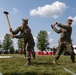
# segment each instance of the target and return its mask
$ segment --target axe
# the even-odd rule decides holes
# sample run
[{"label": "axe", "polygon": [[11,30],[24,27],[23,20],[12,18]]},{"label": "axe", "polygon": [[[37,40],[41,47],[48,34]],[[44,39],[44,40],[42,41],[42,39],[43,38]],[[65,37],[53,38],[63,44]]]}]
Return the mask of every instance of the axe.
[{"label": "axe", "polygon": [[6,18],[8,22],[8,26],[10,30],[11,27],[10,22],[8,16],[9,13],[6,11],[2,12],[6,15]]},{"label": "axe", "polygon": [[[10,22],[8,16],[9,13],[6,11],[2,12],[6,15],[6,18],[8,22],[8,26],[10,30],[11,27]],[[12,33],[9,34],[14,35]]]}]

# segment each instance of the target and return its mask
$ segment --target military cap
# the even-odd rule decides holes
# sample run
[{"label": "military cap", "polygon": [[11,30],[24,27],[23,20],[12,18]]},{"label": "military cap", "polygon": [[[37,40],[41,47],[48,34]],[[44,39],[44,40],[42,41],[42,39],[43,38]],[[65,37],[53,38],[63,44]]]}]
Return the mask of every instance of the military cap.
[{"label": "military cap", "polygon": [[26,24],[27,23],[28,25],[28,19],[26,18],[22,18],[22,24]]},{"label": "military cap", "polygon": [[68,19],[67,22],[72,23],[74,21],[72,19]]}]

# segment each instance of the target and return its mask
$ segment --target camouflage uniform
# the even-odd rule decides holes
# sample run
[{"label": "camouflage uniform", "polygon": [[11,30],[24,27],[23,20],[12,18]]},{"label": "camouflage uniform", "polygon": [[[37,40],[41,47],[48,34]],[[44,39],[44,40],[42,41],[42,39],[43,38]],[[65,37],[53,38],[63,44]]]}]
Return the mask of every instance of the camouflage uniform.
[{"label": "camouflage uniform", "polygon": [[59,58],[62,52],[62,50],[63,52],[65,45],[68,51],[69,49],[69,54],[70,52],[72,62],[76,61],[75,60],[75,54],[74,53],[72,44],[71,39],[72,27],[70,25],[70,27],[60,24],[58,24],[58,27],[60,27],[60,30],[57,30],[55,27],[53,28],[56,33],[60,33],[61,35],[59,42],[59,44],[57,48],[56,57],[55,55],[55,60],[56,62]]},{"label": "camouflage uniform", "polygon": [[[31,30],[27,25],[27,28],[24,28],[21,26],[19,27],[14,31],[12,31],[12,34],[16,35],[17,34],[20,32],[21,32],[20,35],[14,36],[16,38],[23,38],[24,39],[23,48],[24,46],[23,50],[24,48],[24,55],[27,57],[25,58],[31,62],[30,58],[31,59],[30,51],[31,52],[32,52],[34,60],[35,58],[34,48],[35,44],[31,31]],[[24,21],[23,22],[24,24]]]}]

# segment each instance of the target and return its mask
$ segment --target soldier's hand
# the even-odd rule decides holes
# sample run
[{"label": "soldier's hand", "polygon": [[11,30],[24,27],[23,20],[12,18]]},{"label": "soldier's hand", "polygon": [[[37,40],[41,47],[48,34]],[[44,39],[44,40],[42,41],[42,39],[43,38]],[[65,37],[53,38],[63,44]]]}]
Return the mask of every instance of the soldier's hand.
[{"label": "soldier's hand", "polygon": [[14,34],[11,34],[11,38],[14,38]]},{"label": "soldier's hand", "polygon": [[12,28],[10,28],[9,31],[12,32]]},{"label": "soldier's hand", "polygon": [[51,27],[54,28],[55,26],[55,24],[52,24]]},{"label": "soldier's hand", "polygon": [[58,25],[60,23],[56,22],[55,21],[55,25]]}]

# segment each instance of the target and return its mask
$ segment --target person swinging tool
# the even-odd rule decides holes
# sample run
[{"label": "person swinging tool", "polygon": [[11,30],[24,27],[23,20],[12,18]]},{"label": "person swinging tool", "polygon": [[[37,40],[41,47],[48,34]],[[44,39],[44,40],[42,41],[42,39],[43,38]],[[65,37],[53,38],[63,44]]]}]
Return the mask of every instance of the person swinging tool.
[{"label": "person swinging tool", "polygon": [[[14,32],[11,27],[9,30],[13,35],[12,34],[12,38],[16,37],[14,38],[23,38],[24,40],[24,55],[26,56],[26,60],[27,60],[25,65],[30,65],[31,63],[31,57],[30,52],[32,52],[33,56],[34,60],[35,59],[35,55],[34,50],[35,43],[32,35],[31,30],[28,25],[28,19],[24,19],[23,17],[22,22],[22,26],[19,26]],[[14,36],[19,33],[20,31],[21,33],[21,34],[17,36]]]},{"label": "person swinging tool", "polygon": [[[26,57],[26,64],[24,65],[30,65],[31,63],[31,57],[30,52],[32,52],[33,57],[35,60],[35,55],[34,48],[35,44],[32,33],[31,34],[31,30],[28,25],[28,19],[26,18],[22,18],[22,26],[20,26],[14,31],[12,30],[8,16],[9,13],[6,11],[2,12],[6,15],[6,18],[8,22],[9,30],[11,34],[11,37],[14,38],[23,38],[24,40],[23,46],[24,44],[23,48],[24,46],[23,50],[24,48],[24,54]],[[17,34],[20,32],[20,34],[18,36]]]},{"label": "person swinging tool", "polygon": [[[75,61],[75,56],[72,44],[71,37],[72,29],[71,25],[73,21],[72,19],[68,19],[66,22],[66,25],[60,24],[62,23],[55,22],[55,24],[51,25],[51,26],[56,33],[60,33],[61,35],[58,45],[56,55],[55,53],[55,58],[53,62],[54,63],[56,63],[60,56],[65,47],[66,47],[70,54],[72,62],[74,63]],[[55,26],[56,25],[61,28],[58,30]]]}]

